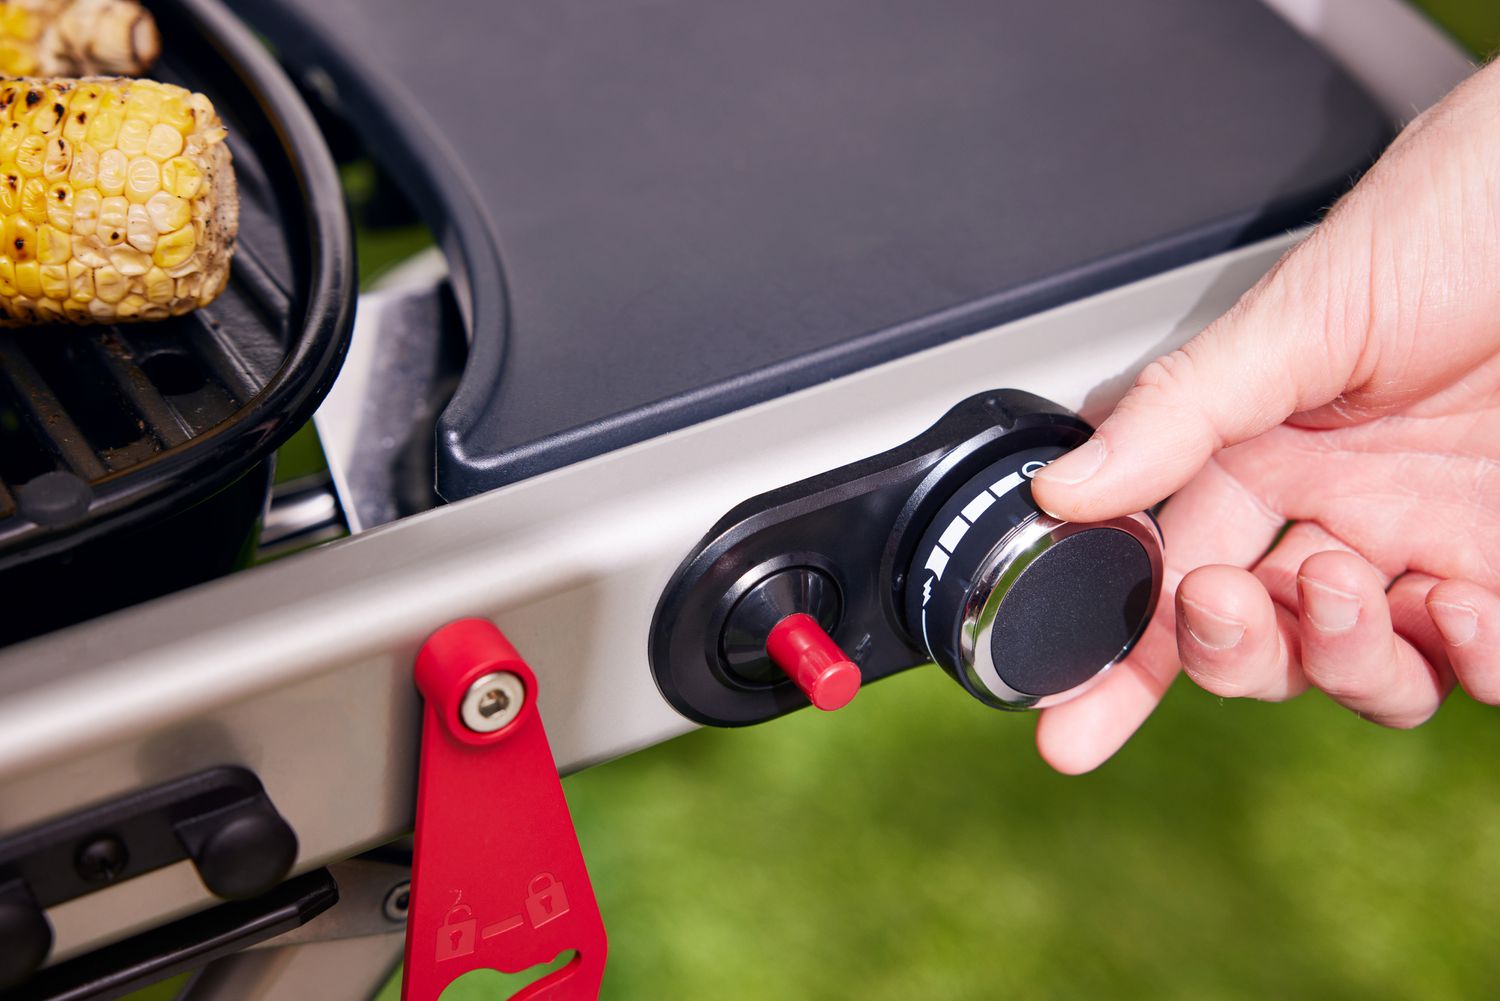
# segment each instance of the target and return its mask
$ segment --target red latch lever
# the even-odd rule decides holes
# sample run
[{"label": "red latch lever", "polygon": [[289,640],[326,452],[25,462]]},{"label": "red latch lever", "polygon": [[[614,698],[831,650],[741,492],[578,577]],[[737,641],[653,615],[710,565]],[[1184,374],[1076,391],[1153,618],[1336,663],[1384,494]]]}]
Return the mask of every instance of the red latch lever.
[{"label": "red latch lever", "polygon": [[512,1001],[597,1001],[607,953],[606,934],[537,707],[538,685],[534,674],[492,622],[468,618],[446,625],[426,641],[416,661],[416,683],[425,698],[411,891],[407,931],[403,1001],[435,1001],[452,980],[473,969],[488,967],[512,974],[548,962],[570,949],[577,953],[569,963],[513,995]]}]

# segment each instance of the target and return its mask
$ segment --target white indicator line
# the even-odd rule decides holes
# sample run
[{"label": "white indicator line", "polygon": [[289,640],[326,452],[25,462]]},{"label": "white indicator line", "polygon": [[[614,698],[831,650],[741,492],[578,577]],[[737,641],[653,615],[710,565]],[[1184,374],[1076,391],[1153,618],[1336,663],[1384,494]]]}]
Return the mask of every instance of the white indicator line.
[{"label": "white indicator line", "polygon": [[1007,493],[1015,489],[1027,479],[1019,472],[1014,472],[999,480],[989,488],[997,497],[1002,497]]},{"label": "white indicator line", "polygon": [[939,545],[950,553],[954,552],[969,528],[969,524],[960,515],[955,517],[939,538]]},{"label": "white indicator line", "polygon": [[979,518],[994,502],[996,498],[989,492],[985,491],[976,496],[961,512],[962,516],[971,523],[976,522]]}]

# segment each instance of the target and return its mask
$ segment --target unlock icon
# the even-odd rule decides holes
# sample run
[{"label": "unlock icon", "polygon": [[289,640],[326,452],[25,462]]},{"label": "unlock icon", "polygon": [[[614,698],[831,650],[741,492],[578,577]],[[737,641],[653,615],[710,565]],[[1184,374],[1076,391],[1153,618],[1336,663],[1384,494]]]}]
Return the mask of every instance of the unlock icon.
[{"label": "unlock icon", "polygon": [[555,880],[551,873],[544,872],[534,877],[529,883],[526,907],[533,928],[539,928],[569,912],[569,903],[562,883]]},{"label": "unlock icon", "polygon": [[476,922],[471,909],[466,905],[458,904],[450,909],[438,930],[436,952],[436,961],[442,961],[472,954],[475,948]]}]

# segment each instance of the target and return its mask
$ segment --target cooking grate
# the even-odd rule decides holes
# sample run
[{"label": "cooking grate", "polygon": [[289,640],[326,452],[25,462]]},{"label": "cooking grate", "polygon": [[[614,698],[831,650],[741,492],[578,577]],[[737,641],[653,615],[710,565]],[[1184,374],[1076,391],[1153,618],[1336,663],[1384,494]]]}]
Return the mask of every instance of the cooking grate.
[{"label": "cooking grate", "polygon": [[265,50],[216,0],[165,0],[152,5],[162,31],[164,57],[151,76],[210,94],[228,128],[240,196],[240,230],[229,285],[211,307],[163,322],[84,330],[40,328],[0,333],[0,571],[66,551],[92,537],[191,505],[242,476],[310,416],[338,369],[352,317],[352,246],[335,169],[307,110]]}]

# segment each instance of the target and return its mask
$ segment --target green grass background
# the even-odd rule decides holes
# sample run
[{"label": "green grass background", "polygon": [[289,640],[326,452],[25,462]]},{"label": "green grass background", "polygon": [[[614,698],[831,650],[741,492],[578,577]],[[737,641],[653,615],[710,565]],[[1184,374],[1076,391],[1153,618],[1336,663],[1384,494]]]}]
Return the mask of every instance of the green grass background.
[{"label": "green grass background", "polygon": [[[751,730],[699,732],[572,777],[565,784],[612,940],[604,997],[617,1001],[856,998],[871,1001],[1115,998],[1210,999],[1325,999],[1484,998],[1500,996],[1500,717],[1459,695],[1428,725],[1409,734],[1380,730],[1312,694],[1284,706],[1225,702],[1180,682],[1139,736],[1100,772],[1079,778],[1058,777],[1037,760],[1031,741],[1032,719],[983,709],[931,667],[872,685],[839,714],[801,713]],[[1500,47],[1500,0],[1424,0],[1423,5],[1477,54]],[[448,990],[444,1001],[497,1001],[519,982],[481,970]],[[400,256],[412,236],[364,233],[360,249],[371,271]],[[399,997],[393,980],[380,1001]],[[137,998],[168,998],[166,988]]]}]

